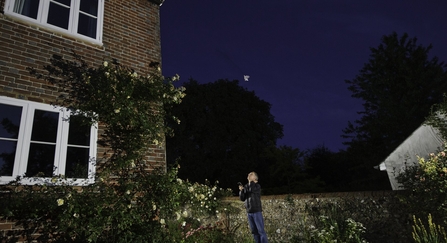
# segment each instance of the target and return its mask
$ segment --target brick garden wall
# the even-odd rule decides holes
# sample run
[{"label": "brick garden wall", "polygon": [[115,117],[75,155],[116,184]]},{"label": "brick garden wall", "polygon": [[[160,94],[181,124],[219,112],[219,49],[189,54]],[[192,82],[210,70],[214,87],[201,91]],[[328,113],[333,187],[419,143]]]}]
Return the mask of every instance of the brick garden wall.
[{"label": "brick garden wall", "polygon": [[[306,210],[306,207],[315,210],[325,203],[339,203],[344,202],[345,207],[342,210],[357,222],[361,222],[366,228],[365,238],[371,243],[403,243],[412,242],[411,237],[411,218],[399,204],[398,195],[402,192],[394,191],[367,191],[365,192],[354,192],[288,195],[266,196],[262,196],[263,213],[265,221],[265,228],[268,234],[269,242],[290,242],[293,237],[303,237],[304,227],[310,227],[313,223]],[[225,214],[221,214],[219,218],[225,226],[239,235],[241,239],[251,236],[248,226],[245,210],[242,202],[236,196],[223,200],[228,206],[228,208],[233,208],[233,213]]]}]

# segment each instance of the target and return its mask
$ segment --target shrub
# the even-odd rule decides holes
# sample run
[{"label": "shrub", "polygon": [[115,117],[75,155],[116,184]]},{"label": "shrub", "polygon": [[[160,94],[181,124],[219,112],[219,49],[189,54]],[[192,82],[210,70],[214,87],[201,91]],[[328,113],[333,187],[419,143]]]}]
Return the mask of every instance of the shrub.
[{"label": "shrub", "polygon": [[364,234],[366,229],[361,223],[354,220],[346,213],[348,209],[344,207],[347,204],[341,204],[337,201],[322,203],[317,200],[318,205],[311,204],[306,208],[309,215],[308,223],[309,225],[304,229],[308,232],[305,233],[305,242],[318,243],[334,242],[355,243],[359,243],[366,242],[362,235]]},{"label": "shrub", "polygon": [[416,243],[446,243],[447,241],[447,236],[444,228],[440,226],[433,223],[431,214],[428,215],[428,220],[427,224],[428,230],[422,222],[421,219],[416,219],[416,218],[413,214],[413,230],[412,234],[413,238]]},{"label": "shrub", "polygon": [[108,150],[103,160],[96,161],[97,171],[95,184],[76,188],[61,176],[55,176],[52,180],[55,186],[43,184],[31,186],[22,185],[20,178],[8,186],[10,193],[1,195],[0,203],[2,216],[18,222],[24,229],[22,235],[29,238],[33,237],[35,232],[39,232],[38,242],[128,242],[166,242],[170,235],[163,222],[173,218],[182,205],[183,194],[178,193],[180,187],[177,178],[177,168],[168,169],[161,165],[152,166],[147,159],[149,148],[155,148],[163,143],[164,135],[171,133],[165,125],[166,119],[178,119],[169,115],[172,106],[179,103],[184,95],[182,88],[175,88],[172,83],[179,77],[169,78],[162,77],[159,66],[153,65],[149,75],[138,74],[133,70],[120,64],[115,60],[111,62],[104,62],[96,68],[89,67],[82,57],[74,53],[71,59],[64,59],[59,56],[53,56],[50,65],[44,67],[44,72],[31,70],[32,74],[51,83],[61,94],[55,104],[70,108],[74,113],[87,117],[86,121],[90,124],[99,124],[103,129],[98,143]]},{"label": "shrub", "polygon": [[417,165],[407,167],[405,171],[398,175],[397,179],[408,192],[405,196],[401,197],[402,202],[410,209],[410,212],[420,218],[430,214],[434,216],[438,224],[445,226],[447,225],[447,171],[447,150],[445,147],[443,150],[435,154],[431,153],[427,160],[419,156]]}]

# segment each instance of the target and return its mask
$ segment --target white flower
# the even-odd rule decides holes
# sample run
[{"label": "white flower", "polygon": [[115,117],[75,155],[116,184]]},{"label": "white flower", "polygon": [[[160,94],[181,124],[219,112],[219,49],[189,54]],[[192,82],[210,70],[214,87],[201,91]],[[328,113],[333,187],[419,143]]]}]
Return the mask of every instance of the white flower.
[{"label": "white flower", "polygon": [[138,77],[138,74],[135,72],[134,71],[131,75],[131,77],[136,78]]},{"label": "white flower", "polygon": [[72,215],[74,216],[72,217],[79,218],[79,214],[76,213]]},{"label": "white flower", "polygon": [[57,199],[57,204],[58,206],[62,206],[64,204],[64,200],[62,199]]},{"label": "white flower", "polygon": [[130,194],[130,190],[127,190],[126,193],[128,196]]},{"label": "white flower", "polygon": [[132,206],[130,203],[128,206],[129,210]]},{"label": "white flower", "polygon": [[115,113],[119,113],[120,112],[120,108],[114,110]]},{"label": "white flower", "polygon": [[104,61],[103,64],[104,67],[107,67],[108,66],[108,62],[106,61]]},{"label": "white flower", "polygon": [[185,209],[185,211],[183,211],[182,215],[184,218],[188,217],[188,213]]},{"label": "white flower", "polygon": [[165,224],[165,220],[164,219],[160,219],[160,223],[164,225]]},{"label": "white flower", "polygon": [[157,208],[156,204],[153,204],[153,210],[154,212]]},{"label": "white flower", "polygon": [[186,221],[183,221],[182,223],[182,227],[185,227],[186,225]]}]

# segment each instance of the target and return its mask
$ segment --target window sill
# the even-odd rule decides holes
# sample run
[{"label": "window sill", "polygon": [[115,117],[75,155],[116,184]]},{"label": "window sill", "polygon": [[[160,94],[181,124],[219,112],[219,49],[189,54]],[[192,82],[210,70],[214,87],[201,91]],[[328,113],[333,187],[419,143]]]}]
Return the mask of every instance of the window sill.
[{"label": "window sill", "polygon": [[63,30],[56,27],[52,27],[51,25],[44,25],[40,23],[31,20],[27,20],[27,19],[20,16],[16,16],[15,14],[7,13],[3,14],[11,19],[15,21],[29,26],[34,28],[35,29],[45,31],[50,33],[61,38],[67,37],[76,42],[81,42],[89,45],[93,45],[98,47],[102,47],[103,45],[102,41],[101,41],[77,34],[73,34]]}]

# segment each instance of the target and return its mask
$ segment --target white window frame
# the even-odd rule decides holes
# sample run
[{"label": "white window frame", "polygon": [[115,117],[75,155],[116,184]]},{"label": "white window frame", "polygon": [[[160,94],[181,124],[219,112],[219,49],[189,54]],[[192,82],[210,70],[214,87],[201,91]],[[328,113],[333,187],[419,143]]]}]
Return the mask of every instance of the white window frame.
[{"label": "white window frame", "polygon": [[50,3],[53,0],[40,0],[37,17],[37,19],[35,19],[13,12],[15,2],[19,0],[6,0],[5,3],[4,14],[7,16],[29,24],[35,26],[37,26],[62,35],[66,35],[82,41],[87,42],[94,44],[102,45],[103,26],[104,12],[104,0],[98,0],[98,12],[97,21],[96,38],[93,38],[77,33],[78,21],[80,10],[80,0],[71,0],[69,23],[68,29],[61,28],[47,23],[47,21]]},{"label": "white window frame", "polygon": [[54,178],[63,178],[66,165],[66,157],[68,142],[69,123],[67,120],[71,113],[68,109],[51,105],[0,96],[0,103],[3,104],[22,107],[22,111],[14,163],[12,176],[0,176],[0,184],[7,184],[12,181],[16,180],[18,176],[22,176],[26,173],[28,156],[30,147],[34,115],[35,109],[59,113],[59,120],[57,132],[56,147],[54,162],[54,166],[53,177],[22,177],[20,183],[28,185],[46,184],[47,185],[57,185],[62,183],[66,184],[79,186],[91,184],[95,182],[97,143],[97,124],[93,125],[90,130],[89,157],[88,174],[87,178],[65,178],[62,180],[54,180]]}]

